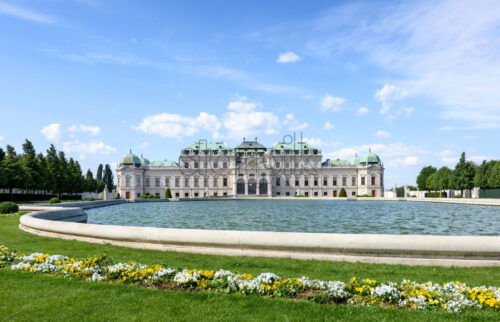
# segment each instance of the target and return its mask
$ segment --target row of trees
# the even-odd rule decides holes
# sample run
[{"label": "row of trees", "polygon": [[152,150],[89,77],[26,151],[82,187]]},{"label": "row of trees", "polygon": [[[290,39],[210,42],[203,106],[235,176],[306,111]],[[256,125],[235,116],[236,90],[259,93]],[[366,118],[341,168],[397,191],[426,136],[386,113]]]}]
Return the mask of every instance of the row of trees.
[{"label": "row of trees", "polygon": [[465,152],[463,152],[458,163],[453,170],[445,166],[438,169],[432,166],[427,166],[423,168],[417,178],[417,184],[419,190],[437,191],[451,189],[460,190],[463,197],[463,191],[478,187],[485,189],[492,188],[500,188],[500,161],[492,160],[488,162],[485,160],[478,166],[471,161],[466,161]]},{"label": "row of trees", "polygon": [[102,192],[106,184],[110,192],[113,188],[113,174],[110,166],[107,163],[104,168],[102,164],[97,168],[97,174],[95,179],[90,169],[89,169],[84,177],[79,162],[71,158],[67,159],[63,151],[57,151],[53,145],[46,151],[46,155],[39,153],[37,154],[31,141],[26,140],[22,147],[24,152],[21,154],[16,153],[14,146],[6,145],[6,152],[0,147],[0,188],[4,189],[8,189],[11,195],[14,189],[22,190],[29,194],[36,192],[53,193],[58,194],[60,198],[63,193],[70,194],[74,194],[84,192]]}]

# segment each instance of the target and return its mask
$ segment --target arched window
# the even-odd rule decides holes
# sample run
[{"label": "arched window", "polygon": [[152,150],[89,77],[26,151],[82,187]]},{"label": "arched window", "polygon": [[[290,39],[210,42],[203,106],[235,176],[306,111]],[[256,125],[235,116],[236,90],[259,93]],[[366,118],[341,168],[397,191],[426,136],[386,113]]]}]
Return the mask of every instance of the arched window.
[{"label": "arched window", "polygon": [[256,193],[256,180],[252,178],[248,180],[248,194],[251,195],[255,195]]},{"label": "arched window", "polygon": [[268,184],[267,180],[263,178],[259,182],[259,194],[262,195],[266,195],[268,192]]}]

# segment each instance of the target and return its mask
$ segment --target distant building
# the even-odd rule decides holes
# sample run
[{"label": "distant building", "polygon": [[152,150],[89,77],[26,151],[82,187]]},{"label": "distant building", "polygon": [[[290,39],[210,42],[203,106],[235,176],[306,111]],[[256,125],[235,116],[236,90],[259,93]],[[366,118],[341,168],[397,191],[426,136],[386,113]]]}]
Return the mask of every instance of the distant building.
[{"label": "distant building", "polygon": [[252,141],[244,139],[242,143],[233,149],[222,143],[208,143],[204,141],[197,142],[182,150],[178,162],[165,160],[152,162],[131,152],[123,157],[117,168],[117,191],[121,199],[136,199],[148,194],[164,197],[166,188],[170,188],[173,198],[198,198],[214,196],[265,196],[272,197],[302,195],[313,197],[338,197],[343,187],[348,197],[366,194],[382,198],[384,189],[384,167],[379,157],[370,151],[360,158],[356,156],[350,160],[327,160],[323,162],[321,151],[306,142],[286,143],[279,143],[271,148],[264,147],[256,139]]}]

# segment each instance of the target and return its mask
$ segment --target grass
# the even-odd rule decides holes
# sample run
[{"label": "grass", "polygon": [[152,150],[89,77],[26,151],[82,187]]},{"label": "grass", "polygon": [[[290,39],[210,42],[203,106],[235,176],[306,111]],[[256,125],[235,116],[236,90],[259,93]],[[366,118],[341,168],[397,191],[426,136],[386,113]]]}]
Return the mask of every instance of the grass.
[{"label": "grass", "polygon": [[[357,307],[344,305],[332,306],[300,301],[261,298],[256,296],[224,295],[207,292],[197,292],[158,290],[120,284],[98,283],[65,279],[60,277],[0,269],[0,320],[73,320],[77,319],[92,320],[153,320],[164,319],[189,320],[355,320],[500,320],[500,314],[490,310],[453,314],[442,311],[408,311],[375,307]],[[76,257],[86,257],[105,253],[115,261],[134,261],[147,264],[165,264],[172,267],[186,267],[204,269],[224,269],[255,274],[263,272],[272,272],[285,277],[308,276],[312,278],[341,280],[347,281],[353,276],[374,279],[378,281],[399,281],[409,279],[419,282],[445,282],[459,280],[471,286],[488,285],[498,285],[500,280],[500,267],[466,268],[453,268],[341,263],[279,259],[215,256],[131,249],[107,245],[102,245],[40,237],[18,230],[19,216],[0,217],[0,244],[27,253],[39,251]]]}]

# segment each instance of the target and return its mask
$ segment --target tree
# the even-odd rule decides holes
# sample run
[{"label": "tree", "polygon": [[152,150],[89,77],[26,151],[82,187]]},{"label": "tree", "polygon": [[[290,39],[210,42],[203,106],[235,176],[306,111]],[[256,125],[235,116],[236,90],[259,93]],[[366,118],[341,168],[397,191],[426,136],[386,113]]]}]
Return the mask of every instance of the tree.
[{"label": "tree", "polygon": [[8,188],[11,195],[14,188],[23,189],[25,188],[27,179],[27,174],[25,169],[20,161],[19,157],[16,153],[14,147],[7,145],[7,154],[3,161],[3,167],[5,172],[6,184],[6,188]]},{"label": "tree", "polygon": [[474,187],[475,167],[474,163],[470,161],[467,162],[465,158],[465,152],[462,152],[460,159],[456,166],[453,172],[452,181],[452,186],[453,188],[461,191],[461,197],[463,197],[463,191],[466,189],[471,189]]},{"label": "tree", "polygon": [[170,188],[167,188],[165,192],[165,198],[168,199],[172,198],[171,192]]},{"label": "tree", "polygon": [[96,175],[97,188],[97,192],[99,193],[103,191],[105,185],[103,181],[103,165],[101,164],[99,164]]},{"label": "tree", "polygon": [[93,174],[89,168],[88,170],[85,177],[85,190],[89,192],[95,192],[97,187],[96,186],[96,181],[93,176]]},{"label": "tree", "polygon": [[483,189],[488,188],[490,188],[489,181],[488,183],[491,172],[497,161],[493,160],[487,162],[484,159],[480,166],[476,168],[476,174],[474,178],[474,185],[475,187],[479,187]]},{"label": "tree", "polygon": [[38,180],[39,184],[39,189],[45,191],[43,192],[51,191],[51,190],[54,186],[54,178],[53,176],[49,174],[49,166],[47,160],[43,154],[39,153],[37,156],[37,160],[39,171],[39,176]]},{"label": "tree", "polygon": [[106,185],[108,189],[108,190],[110,193],[113,189],[114,182],[113,181],[113,174],[111,168],[109,164],[106,164],[105,167],[103,179],[103,181]]},{"label": "tree", "polygon": [[23,155],[21,159],[23,165],[26,170],[27,179],[26,188],[31,191],[40,189],[40,173],[39,164],[37,160],[36,152],[34,148],[32,143],[27,139],[23,145]]},{"label": "tree", "polygon": [[417,178],[417,185],[419,190],[429,190],[431,189],[427,187],[427,180],[429,176],[430,176],[438,170],[435,167],[431,166],[425,166],[420,172],[420,173]]},{"label": "tree", "polygon": [[341,188],[339,195],[339,197],[347,197],[347,196],[346,192],[344,188]]},{"label": "tree", "polygon": [[500,161],[496,161],[493,167],[492,167],[488,181],[488,185],[493,188],[500,188]]}]

